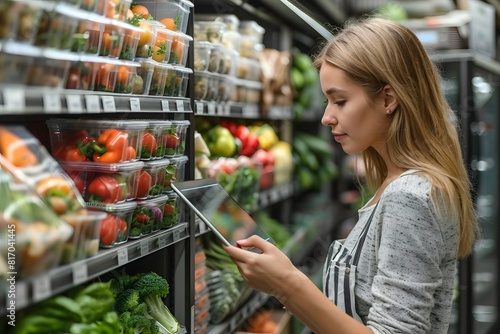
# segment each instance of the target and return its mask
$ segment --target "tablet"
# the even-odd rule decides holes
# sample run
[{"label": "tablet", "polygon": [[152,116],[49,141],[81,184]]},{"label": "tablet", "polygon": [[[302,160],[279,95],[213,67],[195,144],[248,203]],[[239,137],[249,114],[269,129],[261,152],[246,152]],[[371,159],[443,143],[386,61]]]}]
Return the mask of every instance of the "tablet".
[{"label": "tablet", "polygon": [[274,244],[274,241],[253,219],[225,190],[216,180],[208,178],[171,183],[171,187],[179,196],[214,233],[225,245],[232,246],[238,246],[236,241],[247,238],[253,235],[257,235]]}]

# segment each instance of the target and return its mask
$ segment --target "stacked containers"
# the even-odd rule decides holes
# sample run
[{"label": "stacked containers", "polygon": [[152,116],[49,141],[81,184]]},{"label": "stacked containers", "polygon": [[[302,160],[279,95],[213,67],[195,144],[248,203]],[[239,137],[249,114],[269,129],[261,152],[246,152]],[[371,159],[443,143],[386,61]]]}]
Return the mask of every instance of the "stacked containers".
[{"label": "stacked containers", "polygon": [[80,188],[81,193],[89,208],[107,213],[107,217],[101,222],[100,237],[100,247],[112,247],[127,241],[133,212],[136,206],[135,200],[137,196],[138,186],[138,178],[145,162],[139,161],[143,138],[142,135],[149,123],[144,121],[87,120],[50,119],[46,122],[49,129],[52,154],[66,172]]}]

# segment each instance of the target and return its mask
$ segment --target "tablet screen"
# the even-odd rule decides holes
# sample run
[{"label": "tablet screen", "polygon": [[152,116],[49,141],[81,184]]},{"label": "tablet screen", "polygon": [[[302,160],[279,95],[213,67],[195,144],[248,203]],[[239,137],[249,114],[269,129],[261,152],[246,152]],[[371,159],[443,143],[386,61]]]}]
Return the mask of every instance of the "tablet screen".
[{"label": "tablet screen", "polygon": [[172,187],[207,225],[220,237],[225,238],[226,243],[235,246],[236,241],[247,238],[253,235],[257,235],[274,244],[274,242],[265,231],[261,229],[249,214],[226,192],[222,186],[213,179],[203,179],[201,180],[196,180],[172,183]]}]

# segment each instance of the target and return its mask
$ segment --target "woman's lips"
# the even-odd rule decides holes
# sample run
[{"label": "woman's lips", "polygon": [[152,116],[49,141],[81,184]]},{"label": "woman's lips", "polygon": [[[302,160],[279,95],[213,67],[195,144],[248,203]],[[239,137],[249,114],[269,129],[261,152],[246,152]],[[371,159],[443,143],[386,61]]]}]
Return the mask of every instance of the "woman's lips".
[{"label": "woman's lips", "polygon": [[339,141],[347,135],[343,134],[338,134],[334,133],[333,135],[335,140],[338,142]]}]

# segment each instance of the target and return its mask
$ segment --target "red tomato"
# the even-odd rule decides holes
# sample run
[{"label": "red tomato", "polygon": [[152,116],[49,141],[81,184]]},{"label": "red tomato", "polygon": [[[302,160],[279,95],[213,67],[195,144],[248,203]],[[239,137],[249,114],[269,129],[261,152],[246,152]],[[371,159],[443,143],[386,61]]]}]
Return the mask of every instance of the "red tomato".
[{"label": "red tomato", "polygon": [[165,146],[168,148],[176,148],[179,144],[179,139],[177,135],[175,134],[167,134],[169,135],[165,135]]},{"label": "red tomato", "polygon": [[142,170],[138,178],[137,194],[137,198],[145,198],[148,196],[152,183],[152,177],[150,173],[144,170]]},{"label": "red tomato", "polygon": [[164,207],[164,215],[173,215],[175,211],[175,207],[169,204],[165,204]]},{"label": "red tomato", "polygon": [[139,213],[135,215],[135,218],[140,225],[145,224],[147,224],[149,222],[150,218],[148,215],[140,213]]},{"label": "red tomato", "polygon": [[119,224],[118,220],[114,215],[108,214],[106,218],[101,221],[100,230],[100,240],[102,245],[107,246],[111,246],[115,242],[118,235],[119,229]]}]

